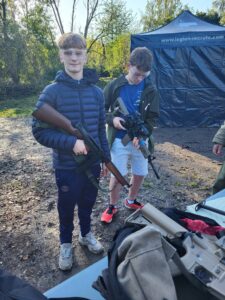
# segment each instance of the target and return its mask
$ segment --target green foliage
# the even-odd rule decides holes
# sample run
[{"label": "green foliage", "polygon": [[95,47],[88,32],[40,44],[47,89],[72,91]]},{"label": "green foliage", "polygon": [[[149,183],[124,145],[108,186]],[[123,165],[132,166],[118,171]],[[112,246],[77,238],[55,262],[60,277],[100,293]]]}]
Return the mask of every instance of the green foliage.
[{"label": "green foliage", "polygon": [[212,10],[209,10],[207,13],[203,12],[198,12],[197,10],[196,15],[197,16],[203,20],[210,23],[218,25],[220,25],[220,19],[221,19],[219,15],[216,11]]},{"label": "green foliage", "polygon": [[[91,48],[90,52],[88,54],[88,66],[92,68],[96,68],[97,66],[98,72],[102,72],[104,68],[103,66],[104,64],[104,60],[105,58],[104,53],[104,49],[102,44],[100,41],[96,41]],[[92,43],[92,39],[88,38],[90,39],[87,39],[87,46],[90,47],[88,46]]]},{"label": "green foliage", "polygon": [[126,71],[127,66],[130,53],[130,35],[128,34],[123,34],[125,35],[118,36],[115,40],[110,43],[107,44],[106,51],[105,68],[110,74],[110,76],[115,77]]},{"label": "green foliage", "polygon": [[[181,13],[184,8],[182,5],[180,0],[148,0],[146,5],[145,12],[142,16],[142,20],[141,22],[143,25],[143,30],[146,31],[150,31],[155,29],[161,26],[165,25],[171,21],[180,13]],[[185,9],[187,9],[187,6],[185,6]]]},{"label": "green foliage", "polygon": [[0,117],[21,117],[30,116],[34,109],[36,101],[37,101],[37,96],[32,96],[24,98],[23,98],[15,100],[15,99],[0,101]]},{"label": "green foliage", "polygon": [[54,79],[48,75],[55,72],[59,67],[58,51],[54,39],[53,30],[51,26],[51,19],[46,10],[42,6],[38,4],[32,9],[26,17],[22,19],[23,24],[27,30],[24,32],[26,44],[26,49],[24,49],[26,55],[26,59],[25,64],[26,70],[24,70],[23,75],[22,81],[26,83],[31,81],[39,84],[47,80]]},{"label": "green foliage", "polygon": [[[130,34],[124,34],[118,36],[113,40],[105,45],[100,43],[101,42],[96,42],[89,53],[88,66],[91,67],[96,68],[100,74],[106,73],[112,77],[116,77],[125,71],[128,62],[130,51]],[[87,42],[91,43],[91,39]]]},{"label": "green foliage", "polygon": [[133,16],[131,11],[126,9],[126,5],[125,1],[121,0],[107,0],[103,2],[103,8],[102,10],[103,12],[97,23],[97,28],[98,32],[101,32],[102,39],[103,39],[105,44],[106,43],[112,41],[120,35],[129,32],[129,29],[131,24],[133,20]]},{"label": "green foliage", "polygon": [[25,16],[17,20],[14,16],[15,11],[10,12],[11,7],[6,7],[5,11],[7,16],[6,20],[0,19],[0,41],[0,64],[1,68],[0,75],[0,87],[6,86],[6,87],[14,86],[33,85],[34,89],[47,82],[51,79],[49,75],[56,72],[59,67],[58,51],[54,41],[54,37],[53,30],[51,26],[51,20],[46,10],[38,4],[31,8]]},{"label": "green foliage", "polygon": [[14,20],[8,20],[4,22],[0,22],[0,31],[4,33],[0,37],[0,60],[3,67],[1,77],[1,81],[6,80],[10,80],[16,84],[20,82],[21,69],[23,65],[25,56],[23,50],[25,46],[24,38],[22,34],[21,29],[18,25]]},{"label": "green foliage", "polygon": [[[33,93],[40,89],[54,79],[57,70],[63,68],[59,61],[58,50],[55,41],[55,34],[53,26],[53,16],[49,16],[49,9],[52,5],[53,1],[48,0],[32,1],[26,1],[27,7],[23,0],[17,0],[21,5],[22,9],[18,11],[14,1],[5,1],[6,5],[4,7],[0,5],[0,100],[9,96],[29,95],[26,92],[29,86]],[[131,11],[126,9],[126,0],[102,0],[102,4],[95,27],[92,27],[92,34],[87,39],[89,54],[88,67],[95,68],[102,77],[115,77],[125,72],[130,54],[130,34],[136,20]],[[148,0],[141,22],[145,31],[155,29],[169,22],[181,12],[189,7],[181,5],[181,0]],[[198,12],[198,16],[210,22],[217,24],[219,19],[221,25],[225,23],[224,6],[224,0],[213,1],[213,9],[206,13]],[[105,80],[98,84],[104,88]],[[3,18],[3,8],[5,13],[5,18]]]},{"label": "green foliage", "polygon": [[97,84],[100,88],[104,89],[104,87],[114,78],[108,77],[103,77],[105,78],[100,78],[99,82]]},{"label": "green foliage", "polygon": [[213,2],[213,8],[217,9],[218,13],[221,15],[223,15],[225,12],[225,0],[216,0],[214,1]]},{"label": "green foliage", "polygon": [[191,181],[193,182],[189,182],[188,185],[188,187],[192,188],[196,188],[199,187],[199,183],[197,182]]},{"label": "green foliage", "polygon": [[214,1],[213,2],[213,9],[215,9],[219,15],[220,17],[220,25],[225,25],[225,0],[216,0]]}]

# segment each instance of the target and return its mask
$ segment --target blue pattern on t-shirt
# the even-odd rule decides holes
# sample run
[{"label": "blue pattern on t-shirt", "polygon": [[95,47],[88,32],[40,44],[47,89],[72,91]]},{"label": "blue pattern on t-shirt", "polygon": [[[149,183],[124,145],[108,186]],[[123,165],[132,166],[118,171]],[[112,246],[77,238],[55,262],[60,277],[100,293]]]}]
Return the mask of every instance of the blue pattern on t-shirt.
[{"label": "blue pattern on t-shirt", "polygon": [[[139,84],[135,85],[127,84],[121,87],[120,92],[120,97],[122,98],[123,102],[127,109],[130,114],[135,113],[133,112],[139,111],[139,109],[141,97],[142,92],[144,88],[144,80],[142,80]],[[126,132],[125,130],[118,130],[116,136],[117,138],[121,138],[121,139],[125,136]]]},{"label": "blue pattern on t-shirt", "polygon": [[139,111],[139,108],[141,97],[142,92],[144,88],[144,80],[142,80],[139,84],[135,85],[127,84],[120,88],[120,96],[122,99],[129,113],[132,113],[136,111]]}]

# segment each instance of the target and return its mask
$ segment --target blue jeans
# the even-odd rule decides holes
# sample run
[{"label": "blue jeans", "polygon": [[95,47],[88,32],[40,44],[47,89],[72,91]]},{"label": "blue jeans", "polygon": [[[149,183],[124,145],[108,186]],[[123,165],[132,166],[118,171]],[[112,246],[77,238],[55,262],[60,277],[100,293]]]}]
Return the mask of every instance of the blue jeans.
[{"label": "blue jeans", "polygon": [[[91,223],[91,217],[92,209],[95,203],[98,191],[96,187],[92,184],[84,173],[79,173],[75,170],[64,170],[56,169],[55,172],[56,182],[58,189],[58,203],[57,205],[59,218],[60,240],[61,244],[64,243],[72,243],[72,234],[74,227],[73,221],[74,219],[74,211],[76,204],[78,207],[78,213],[80,229],[82,236],[84,236],[90,231]],[[92,167],[91,171],[94,175],[97,181],[99,177],[100,173],[100,165],[96,165]]]}]

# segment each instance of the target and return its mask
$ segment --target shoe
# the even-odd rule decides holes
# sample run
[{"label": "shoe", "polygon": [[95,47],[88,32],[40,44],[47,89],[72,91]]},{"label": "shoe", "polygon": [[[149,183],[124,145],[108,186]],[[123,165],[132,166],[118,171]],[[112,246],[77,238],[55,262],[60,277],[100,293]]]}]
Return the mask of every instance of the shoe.
[{"label": "shoe", "polygon": [[101,220],[101,221],[107,223],[111,223],[114,215],[117,213],[118,209],[116,208],[112,205],[111,205],[102,213]]},{"label": "shoe", "polygon": [[143,207],[143,204],[142,204],[135,199],[133,202],[134,203],[129,203],[127,199],[126,199],[124,203],[125,207],[127,207],[129,209],[135,210],[139,209]]},{"label": "shoe", "polygon": [[95,254],[98,254],[104,251],[104,249],[101,243],[96,239],[92,233],[93,232],[89,232],[89,233],[84,236],[86,237],[82,237],[80,232],[79,237],[79,239],[78,240],[81,245],[86,246],[89,250],[91,252]]},{"label": "shoe", "polygon": [[70,270],[71,269],[73,264],[72,249],[72,244],[70,243],[62,243],[60,247],[59,264],[59,268],[64,271],[66,270]]}]

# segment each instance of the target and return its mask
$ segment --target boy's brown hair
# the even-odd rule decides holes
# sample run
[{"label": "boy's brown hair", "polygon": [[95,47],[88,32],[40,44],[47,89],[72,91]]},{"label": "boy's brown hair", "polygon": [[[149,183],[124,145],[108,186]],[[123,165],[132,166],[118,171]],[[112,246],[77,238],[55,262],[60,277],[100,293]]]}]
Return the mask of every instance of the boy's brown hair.
[{"label": "boy's brown hair", "polygon": [[145,72],[147,72],[151,70],[152,66],[152,62],[153,58],[152,53],[148,48],[144,47],[136,47],[131,53],[130,57],[129,62],[132,66],[136,66],[138,70]]},{"label": "boy's brown hair", "polygon": [[74,33],[65,33],[59,38],[58,43],[58,47],[61,49],[66,49],[75,48],[82,49],[86,49],[87,45],[86,46],[86,41],[81,35]]}]

